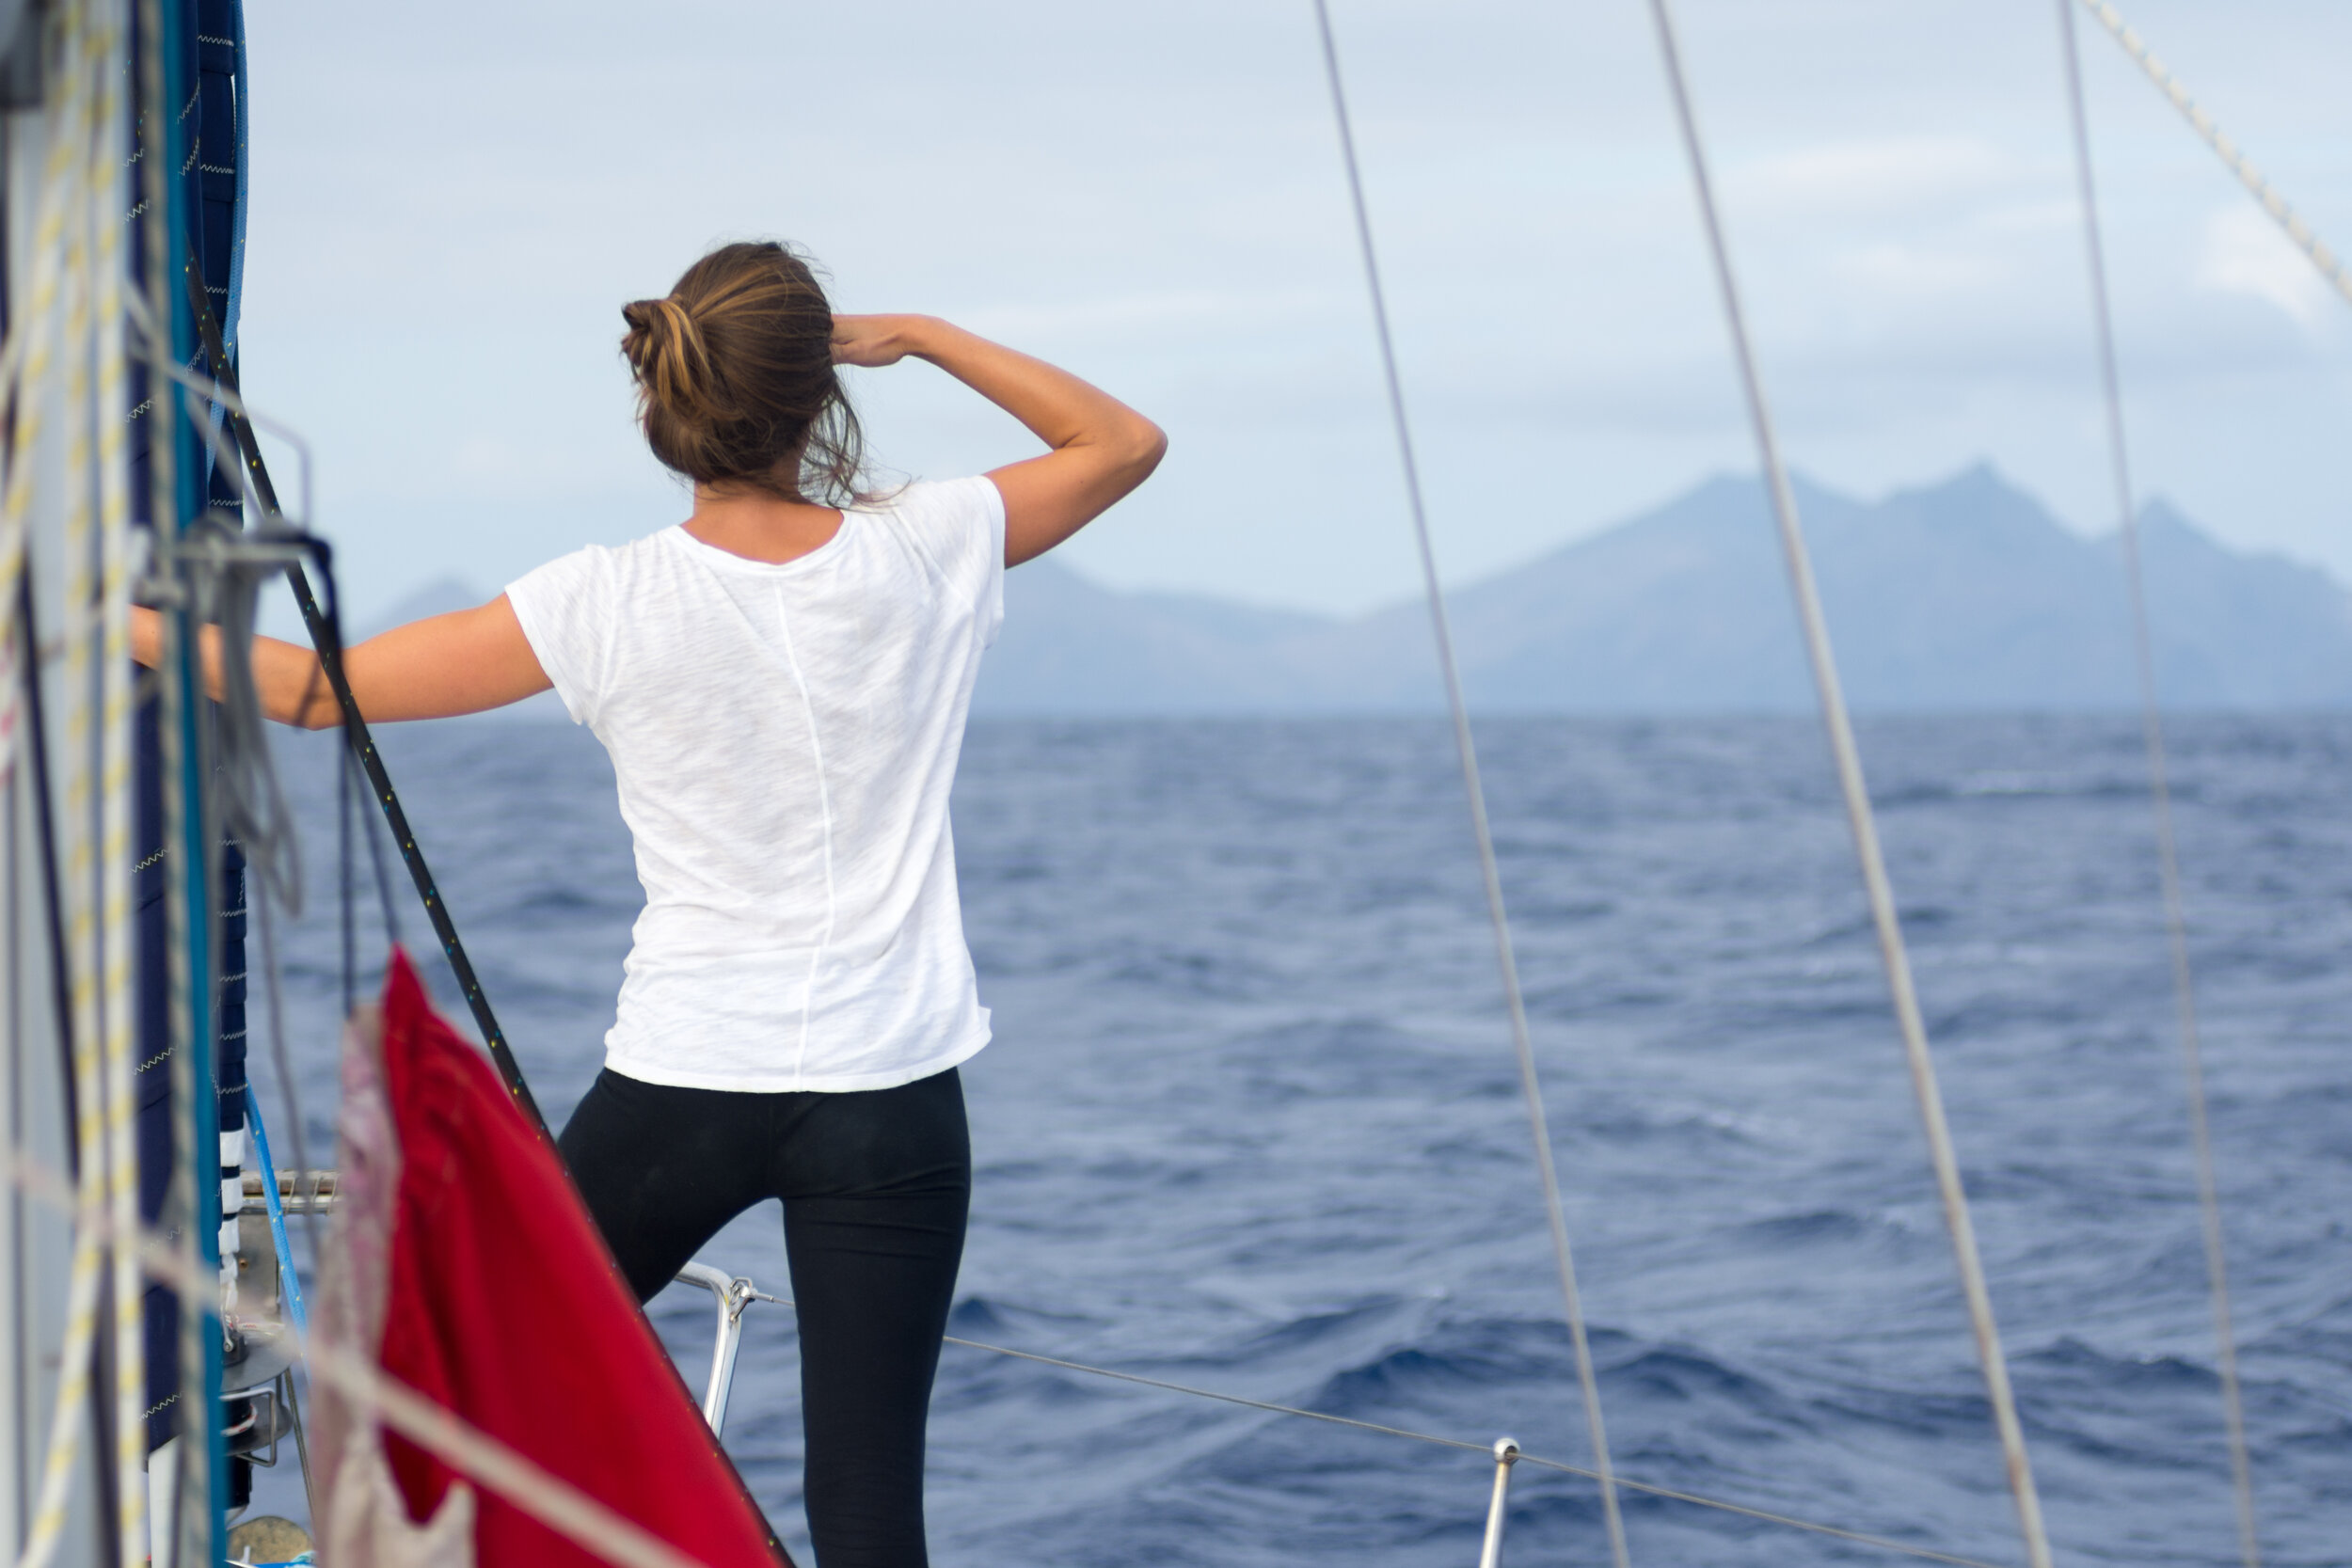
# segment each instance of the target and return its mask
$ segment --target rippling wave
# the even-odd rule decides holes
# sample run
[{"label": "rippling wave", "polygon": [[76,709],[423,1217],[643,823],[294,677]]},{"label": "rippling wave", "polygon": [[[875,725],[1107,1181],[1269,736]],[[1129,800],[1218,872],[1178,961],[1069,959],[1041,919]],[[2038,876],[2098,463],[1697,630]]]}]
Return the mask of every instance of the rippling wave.
[{"label": "rippling wave", "polygon": [[[1570,1465],[1589,1460],[1449,737],[1436,722],[987,723],[973,730],[955,808],[967,921],[997,1039],[967,1070],[980,1164],[957,1336],[1484,1444],[1503,1433]],[[1618,1467],[1639,1479],[1999,1561],[2020,1555],[1915,1119],[1818,731],[1805,721],[1526,721],[1481,726],[1494,814]],[[2234,1560],[2220,1418],[2136,725],[2126,721],[1982,719],[1867,724],[1863,742],[2026,1421],[2061,1560],[2198,1564]],[[2180,815],[2265,1544],[2275,1564],[2341,1563],[2352,1506],[2352,1089],[2344,953],[2352,929],[2352,722],[2206,719],[2177,726]],[[950,1346],[940,1375],[930,1488],[941,1563],[1470,1562],[1491,1470],[1483,1456],[1240,1409]],[[550,1114],[562,1116],[594,1072],[638,895],[601,753],[569,727],[487,720],[390,735],[385,748],[503,1021]],[[286,955],[314,1138],[326,1137],[335,956],[326,740],[302,736],[288,751],[321,882]],[[726,1438],[756,1492],[799,1543],[797,1370],[789,1313],[755,1307]],[[1664,1499],[1627,1497],[1634,1560],[1687,1568],[1897,1559]],[[1606,1560],[1592,1485],[1522,1466],[1516,1480],[1506,1561]],[[785,1293],[775,1215],[755,1212],[705,1254]],[[655,1316],[699,1386],[707,1302],[673,1290]]]}]

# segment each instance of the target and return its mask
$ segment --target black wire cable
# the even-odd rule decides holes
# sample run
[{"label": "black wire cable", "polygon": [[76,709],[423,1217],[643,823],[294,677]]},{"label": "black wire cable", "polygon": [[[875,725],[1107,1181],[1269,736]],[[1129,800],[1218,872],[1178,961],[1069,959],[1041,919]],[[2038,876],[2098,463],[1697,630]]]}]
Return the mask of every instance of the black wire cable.
[{"label": "black wire cable", "polygon": [[347,748],[340,750],[336,789],[338,833],[338,901],[341,946],[341,975],[343,1017],[348,1019],[356,1009],[358,993],[358,965],[352,842],[351,755]]},{"label": "black wire cable", "polygon": [[[368,850],[387,945],[398,945],[401,941],[401,931],[390,880],[384,857],[382,842],[374,821],[362,814],[363,834]],[[346,768],[343,775],[354,792],[359,787],[357,774]]]},{"label": "black wire cable", "polygon": [[[25,723],[45,914],[52,933],[49,976],[61,1055],[60,1069],[67,1126],[79,1126],[78,1090],[75,1077],[71,984],[63,936],[66,929],[56,848],[56,826],[30,553],[19,568],[17,619],[23,641],[23,680],[25,696]],[[79,1140],[69,1136],[65,1143],[69,1171],[79,1179]]]},{"label": "black wire cable", "polygon": [[[331,574],[327,576],[328,604],[322,608],[302,567],[294,564],[286,572],[326,678],[340,708],[349,750],[358,762],[426,910],[429,922],[513,1101],[543,1137],[548,1128],[482,987],[350,689],[342,664],[342,644]],[[247,475],[266,518],[282,521],[282,512],[250,422],[239,404],[224,404],[228,424],[245,459]],[[215,382],[233,395],[238,384],[199,277],[192,270],[187,277],[191,303]]]},{"label": "black wire cable", "polygon": [[[18,771],[19,780],[30,773],[44,916],[49,933],[49,981],[59,1052],[59,1082],[68,1135],[62,1140],[68,1172],[78,1186],[81,1175],[80,1139],[71,1131],[79,1127],[79,1093],[74,1063],[73,1019],[56,822],[32,559],[28,548],[19,562],[16,626],[22,640],[21,673],[24,694],[25,768]],[[93,1346],[97,1374],[89,1379],[87,1418],[90,1432],[103,1438],[113,1425],[111,1346],[107,1336],[99,1335]],[[97,1465],[102,1519],[115,1519],[116,1486],[111,1465]],[[101,1311],[111,1316],[111,1302],[102,1295]]]}]

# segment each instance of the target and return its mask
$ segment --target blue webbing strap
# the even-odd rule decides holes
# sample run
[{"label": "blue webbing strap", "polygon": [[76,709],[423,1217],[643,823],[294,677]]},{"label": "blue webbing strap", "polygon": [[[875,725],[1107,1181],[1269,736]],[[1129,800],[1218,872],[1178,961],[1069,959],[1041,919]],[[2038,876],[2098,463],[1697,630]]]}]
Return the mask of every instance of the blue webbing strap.
[{"label": "blue webbing strap", "polygon": [[299,1342],[307,1342],[307,1310],[292,1252],[265,1124],[257,1097],[249,1082],[245,1089],[246,1112],[265,1201],[278,1269],[281,1294]]}]

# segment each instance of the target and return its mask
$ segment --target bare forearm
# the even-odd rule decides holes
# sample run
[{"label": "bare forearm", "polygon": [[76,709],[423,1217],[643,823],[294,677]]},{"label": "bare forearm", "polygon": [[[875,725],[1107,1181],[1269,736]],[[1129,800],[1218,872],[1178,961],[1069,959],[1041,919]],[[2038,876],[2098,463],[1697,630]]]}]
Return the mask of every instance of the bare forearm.
[{"label": "bare forearm", "polygon": [[[353,701],[371,723],[453,716],[503,706],[548,689],[549,683],[504,595],[487,605],[399,626],[344,650],[341,668]],[[342,721],[342,707],[313,650],[259,636],[250,643],[253,682],[265,716],[274,721],[317,730]],[[134,610],[133,651],[139,663],[154,667],[161,659],[161,620],[154,610]],[[218,701],[224,689],[221,637],[216,627],[205,627],[199,639],[207,690]]]},{"label": "bare forearm", "polygon": [[[275,721],[320,729],[335,721],[338,709],[315,652],[275,639],[256,636],[250,644],[254,681],[264,715]],[[133,654],[138,663],[151,668],[160,665],[162,655],[162,619],[152,609],[134,608],[132,626]],[[225,689],[223,648],[218,626],[199,627],[199,645],[207,694],[215,701],[221,701]]]},{"label": "bare forearm", "polygon": [[1020,420],[1052,450],[1046,453],[988,471],[1004,502],[1006,563],[1013,566],[1053,548],[1136,488],[1152,472],[1167,449],[1166,437],[1156,425],[1120,402],[1068,372],[931,317],[916,315],[835,316],[833,346],[836,363],[869,368],[884,368],[911,355],[931,362]]},{"label": "bare forearm", "polygon": [[1012,416],[1057,451],[1078,444],[1130,449],[1138,456],[1147,450],[1156,453],[1162,439],[1155,425],[1118,400],[1072,373],[931,316],[896,317],[896,330],[907,353],[932,363]]},{"label": "bare forearm", "polygon": [[[255,637],[251,648],[255,684],[267,719],[309,729],[324,729],[339,721],[342,713],[316,651],[267,637]],[[217,628],[206,628],[208,682],[218,692]]]}]

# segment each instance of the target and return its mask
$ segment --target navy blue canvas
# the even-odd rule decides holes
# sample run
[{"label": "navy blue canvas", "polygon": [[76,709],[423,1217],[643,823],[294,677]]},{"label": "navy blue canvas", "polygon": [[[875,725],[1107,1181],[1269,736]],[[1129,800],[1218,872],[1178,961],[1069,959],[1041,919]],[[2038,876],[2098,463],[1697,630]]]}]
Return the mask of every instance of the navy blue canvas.
[{"label": "navy blue canvas", "polygon": [[[239,98],[243,29],[241,0],[175,0],[183,9],[179,33],[189,52],[183,75],[196,85],[190,100],[170,109],[190,130],[188,149],[176,171],[187,257],[199,270],[234,361],[240,301],[244,139]],[[151,1224],[162,1218],[175,1144],[170,1101],[167,921],[169,869],[165,858],[160,733],[156,705],[151,700],[137,716],[136,755],[139,1117],[138,1131],[142,1214]],[[213,1122],[224,1133],[243,1128],[246,1081],[245,889],[243,862],[232,846],[224,846],[217,876],[218,926]],[[150,1447],[170,1438],[178,1423],[179,1333],[176,1302],[157,1288],[146,1296]],[[142,525],[151,526],[151,433],[167,425],[155,419],[150,377],[134,364],[134,497]],[[233,467],[206,462],[207,510],[232,528],[242,526],[239,478]],[[163,152],[166,120],[141,105],[134,129],[140,159]],[[199,1174],[213,1168],[212,1148],[199,1151]],[[144,277],[143,241],[134,245],[136,272]]]}]

